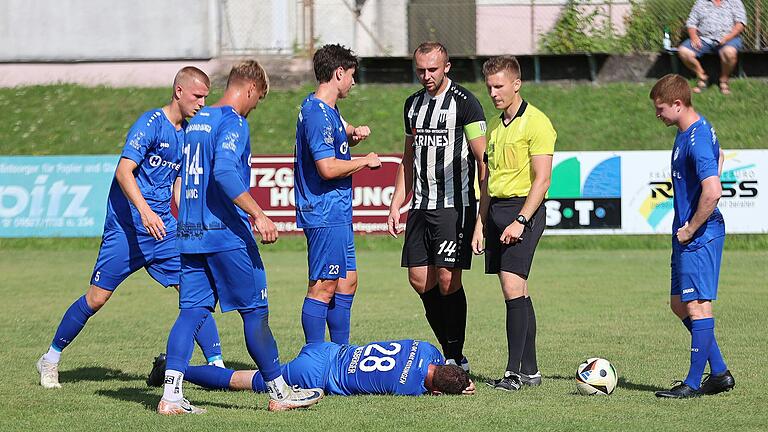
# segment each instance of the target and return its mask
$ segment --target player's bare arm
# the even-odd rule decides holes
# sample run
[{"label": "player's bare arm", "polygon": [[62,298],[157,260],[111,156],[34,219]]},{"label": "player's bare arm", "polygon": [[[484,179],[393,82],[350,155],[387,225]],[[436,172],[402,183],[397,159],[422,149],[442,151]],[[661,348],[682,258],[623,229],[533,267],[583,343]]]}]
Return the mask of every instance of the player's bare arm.
[{"label": "player's bare arm", "polygon": [[[531,189],[519,214],[530,220],[534,213],[539,207],[544,199],[551,182],[551,176],[553,155],[535,155],[531,157],[531,166],[534,178],[532,182]],[[505,229],[501,236],[501,242],[505,244],[510,244],[519,241],[525,226],[516,220],[509,224]]]},{"label": "player's bare arm", "polygon": [[253,218],[253,228],[262,238],[261,242],[264,244],[270,244],[275,242],[278,238],[278,232],[274,223],[266,216],[261,208],[252,197],[248,191],[246,191],[233,199],[234,204],[236,205],[248,214]]},{"label": "player's bare arm", "polygon": [[149,206],[141,193],[133,173],[139,167],[133,160],[126,158],[121,158],[115,173],[115,177],[124,194],[137,209],[140,214],[143,226],[147,229],[148,233],[153,236],[156,240],[161,240],[165,237],[166,233],[164,222]]},{"label": "player's bare arm", "polygon": [[690,242],[694,234],[706,221],[715,209],[722,194],[722,188],[719,177],[715,176],[711,176],[701,181],[702,191],[697,208],[693,216],[683,226],[679,228],[676,234],[679,243],[684,245]]},{"label": "player's bare arm", "polygon": [[175,203],[177,207],[177,209],[180,205],[181,187],[181,177],[177,177],[173,185],[173,195]]},{"label": "player's bare arm", "polygon": [[402,159],[397,171],[395,183],[395,189],[390,206],[390,212],[388,218],[388,233],[395,238],[404,230],[400,226],[400,210],[406,198],[411,191],[413,184],[413,173],[414,155],[413,144],[414,140],[413,136],[406,136],[405,139]]},{"label": "player's bare arm", "polygon": [[[486,149],[486,138],[484,134],[473,139],[468,140],[469,148],[473,154],[476,164],[478,183],[481,194],[481,205],[479,209],[482,210],[482,192],[484,188],[487,190],[486,184],[487,180],[487,165],[484,161],[484,157]],[[472,240],[472,249],[475,254],[481,254],[483,249],[482,244],[483,237],[482,233],[484,220],[479,211],[476,221],[475,230]],[[480,231],[479,245],[476,245],[476,232]],[[487,214],[487,202],[485,210]]]},{"label": "player's bare arm", "polygon": [[724,160],[724,153],[722,149],[719,150],[718,163],[718,176],[722,175],[722,171]]},{"label": "player's bare arm", "polygon": [[343,160],[332,157],[321,159],[315,162],[318,172],[324,180],[338,179],[347,177],[366,168],[375,169],[381,167],[381,161],[376,153],[370,152],[366,156],[349,160]]},{"label": "player's bare arm", "polygon": [[472,251],[477,255],[483,254],[484,250],[485,227],[490,201],[490,197],[488,191],[488,177],[489,173],[486,168],[484,175],[479,181],[480,193],[478,213],[472,240]]}]

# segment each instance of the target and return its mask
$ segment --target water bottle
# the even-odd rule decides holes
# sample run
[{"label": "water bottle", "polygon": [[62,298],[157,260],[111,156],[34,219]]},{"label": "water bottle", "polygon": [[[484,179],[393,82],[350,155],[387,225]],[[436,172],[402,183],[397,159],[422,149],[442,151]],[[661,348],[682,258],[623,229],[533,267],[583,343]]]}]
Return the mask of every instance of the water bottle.
[{"label": "water bottle", "polygon": [[670,35],[669,28],[665,26],[664,29],[663,43],[663,47],[665,51],[670,51],[672,47]]}]

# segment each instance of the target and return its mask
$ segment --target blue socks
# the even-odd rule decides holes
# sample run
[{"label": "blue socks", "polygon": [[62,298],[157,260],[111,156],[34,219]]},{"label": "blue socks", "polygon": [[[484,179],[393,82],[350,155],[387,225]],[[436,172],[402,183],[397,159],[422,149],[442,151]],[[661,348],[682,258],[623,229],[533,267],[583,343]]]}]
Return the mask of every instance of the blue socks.
[{"label": "blue socks", "polygon": [[214,366],[204,365],[206,366],[189,366],[185,372],[184,379],[199,386],[211,389],[224,390],[229,389],[229,385],[232,377],[235,371],[230,369],[226,369]]},{"label": "blue socks", "polygon": [[714,340],[714,318],[705,318],[707,319],[692,320],[691,325],[691,346],[690,367],[688,375],[683,382],[693,389],[699,389],[703,373],[706,365],[710,350]]},{"label": "blue socks", "polygon": [[[710,371],[712,375],[720,375],[727,370],[727,366],[725,363],[715,336],[713,333],[712,344],[709,350],[708,361],[710,365]],[[692,322],[689,316],[682,320],[682,322],[690,333],[692,331]]]},{"label": "blue socks", "polygon": [[329,304],[327,311],[327,323],[331,341],[338,344],[348,344],[350,333],[351,309],[354,297],[354,294],[344,294],[336,293]]},{"label": "blue socks", "polygon": [[167,359],[166,370],[172,370],[184,373],[191,358],[194,345],[194,340],[199,329],[204,325],[206,320],[213,318],[209,310],[205,308],[192,308],[190,309],[180,309],[179,315],[170,332],[167,344]]},{"label": "blue socks", "polygon": [[220,340],[216,322],[212,314],[210,318],[206,319],[198,332],[195,339],[197,343],[200,347],[208,363],[223,359]]},{"label": "blue socks", "polygon": [[88,319],[96,313],[88,306],[84,294],[74,302],[68,309],[63,316],[52,342],[51,347],[60,352],[72,342],[84,327]]},{"label": "blue socks", "polygon": [[253,309],[239,310],[244,326],[245,340],[248,351],[266,381],[273,380],[281,375],[281,371],[277,346],[268,323],[268,307],[258,307]]},{"label": "blue socks", "polygon": [[311,343],[324,342],[325,336],[326,319],[328,319],[329,305],[319,300],[313,299],[306,297],[303,304],[301,320],[306,342],[307,344]]}]

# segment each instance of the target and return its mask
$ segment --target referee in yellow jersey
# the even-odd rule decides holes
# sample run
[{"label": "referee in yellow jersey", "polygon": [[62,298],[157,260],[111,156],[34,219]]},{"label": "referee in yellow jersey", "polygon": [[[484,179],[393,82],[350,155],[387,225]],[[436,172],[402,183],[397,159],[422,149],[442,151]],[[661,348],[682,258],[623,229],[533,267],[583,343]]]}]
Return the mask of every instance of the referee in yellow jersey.
[{"label": "referee in yellow jersey", "polygon": [[[487,181],[482,183],[479,215],[471,243],[475,254],[485,253],[485,273],[498,275],[506,305],[506,329],[508,345],[508,360],[503,378],[487,382],[490,386],[502,390],[512,391],[520,389],[522,385],[541,385],[541,374],[537,365],[535,344],[536,330],[536,318],[529,294],[527,281],[536,247],[546,225],[544,199],[550,184],[554,148],[557,134],[547,116],[520,96],[522,83],[519,63],[514,56],[499,56],[487,60],[482,67],[488,92],[496,108],[502,111],[499,117],[491,120],[487,132]],[[483,237],[487,240],[483,249]]]}]

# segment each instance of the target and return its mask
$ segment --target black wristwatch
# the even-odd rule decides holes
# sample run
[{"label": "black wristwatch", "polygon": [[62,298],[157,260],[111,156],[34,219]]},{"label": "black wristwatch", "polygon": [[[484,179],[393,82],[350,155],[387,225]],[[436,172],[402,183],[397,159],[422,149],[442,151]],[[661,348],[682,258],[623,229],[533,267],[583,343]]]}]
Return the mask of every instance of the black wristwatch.
[{"label": "black wristwatch", "polygon": [[528,221],[524,215],[520,214],[516,217],[516,221],[520,223],[525,226],[526,225],[528,224]]}]

